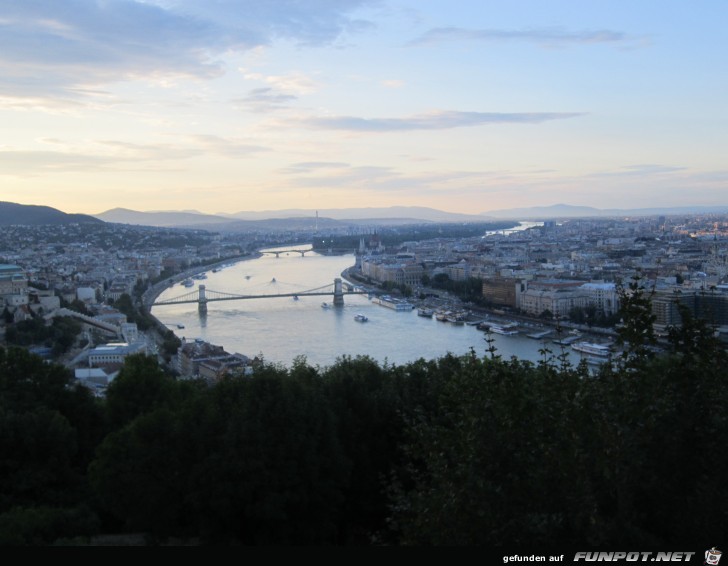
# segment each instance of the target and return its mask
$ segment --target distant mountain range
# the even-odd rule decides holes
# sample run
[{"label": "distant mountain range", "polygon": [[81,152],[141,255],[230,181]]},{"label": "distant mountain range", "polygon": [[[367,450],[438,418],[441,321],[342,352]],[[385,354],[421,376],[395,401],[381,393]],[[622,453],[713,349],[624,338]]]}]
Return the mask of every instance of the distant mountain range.
[{"label": "distant mountain range", "polygon": [[224,232],[280,230],[310,230],[317,226],[321,229],[354,225],[395,225],[436,222],[485,222],[496,219],[527,220],[538,220],[568,218],[579,218],[698,214],[703,213],[728,214],[728,206],[702,206],[629,209],[600,209],[591,207],[560,204],[550,206],[508,209],[483,212],[477,215],[452,213],[425,207],[405,207],[330,209],[290,209],[274,211],[243,211],[232,214],[222,213],[214,215],[200,213],[196,211],[168,211],[142,212],[118,207],[95,215],[69,214],[51,207],[0,202],[0,226],[19,224],[33,225],[75,223],[96,223],[105,222],[162,227],[194,228]]},{"label": "distant mountain range", "polygon": [[69,214],[48,206],[26,205],[8,202],[0,202],[0,226],[19,225],[46,225],[50,224],[54,225],[76,223],[93,223],[102,224],[101,220],[89,215],[81,214]]},{"label": "distant mountain range", "polygon": [[143,212],[120,208],[115,208],[93,216],[107,222],[164,227],[179,227],[205,229],[223,231],[300,229],[327,228],[354,224],[379,225],[389,225],[431,222],[481,222],[487,220],[481,216],[452,213],[424,207],[390,207],[380,208],[323,209],[322,210],[292,209],[269,211],[244,211],[236,213],[220,213],[216,215],[205,214],[192,211],[165,211]]},{"label": "distant mountain range", "polygon": [[95,215],[99,219],[109,222],[167,227],[176,227],[206,229],[215,231],[278,230],[312,229],[316,226],[322,229],[350,225],[390,225],[435,222],[485,222],[493,220],[543,220],[547,219],[671,215],[703,213],[728,213],[728,206],[706,206],[629,209],[600,209],[592,207],[558,204],[550,206],[507,209],[484,212],[480,214],[467,214],[451,213],[427,207],[406,207],[327,209],[288,209],[272,211],[244,211],[233,213],[204,214],[194,211],[170,211],[142,212],[118,208]]},{"label": "distant mountain range", "polygon": [[106,222],[163,227],[188,226],[220,224],[230,222],[230,218],[188,211],[172,211],[142,212],[124,208],[115,208],[93,216]]},{"label": "distant mountain range", "polygon": [[384,220],[446,222],[478,222],[483,220],[482,215],[476,215],[447,212],[427,207],[392,206],[388,207],[349,208],[341,209],[290,209],[271,211],[243,211],[232,214],[218,213],[219,216],[227,216],[233,218],[245,220],[259,220],[273,218],[285,218],[300,217],[315,218],[317,213],[320,218],[329,218],[346,222],[361,220]]},{"label": "distant mountain range", "polygon": [[585,206],[578,206],[563,204],[537,207],[507,209],[482,212],[483,217],[503,219],[541,219],[604,217],[672,215],[689,214],[703,214],[707,213],[722,214],[728,213],[728,206],[703,206],[699,205],[687,207],[663,207],[632,209],[601,209]]}]

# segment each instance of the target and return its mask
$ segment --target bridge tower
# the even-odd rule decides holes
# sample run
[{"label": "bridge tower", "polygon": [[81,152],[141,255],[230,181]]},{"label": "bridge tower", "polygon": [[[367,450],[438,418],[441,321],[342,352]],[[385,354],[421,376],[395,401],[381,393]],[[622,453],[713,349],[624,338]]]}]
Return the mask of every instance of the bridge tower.
[{"label": "bridge tower", "polygon": [[344,297],[341,278],[335,278],[334,283],[334,297],[333,302],[334,306],[344,306]]},{"label": "bridge tower", "polygon": [[206,288],[204,284],[199,285],[198,308],[198,312],[201,314],[207,314],[207,307]]}]

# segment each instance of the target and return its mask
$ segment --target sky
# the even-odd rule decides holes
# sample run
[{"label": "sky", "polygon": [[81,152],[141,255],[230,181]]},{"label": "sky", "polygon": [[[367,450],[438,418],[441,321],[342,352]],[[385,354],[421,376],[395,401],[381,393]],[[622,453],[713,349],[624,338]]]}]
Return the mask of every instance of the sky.
[{"label": "sky", "polygon": [[356,207],[423,206],[464,213],[561,203],[608,208],[728,204],[728,2],[717,0],[155,0],[0,0],[0,200],[52,206],[67,212],[99,213],[118,206],[138,210],[193,210],[210,213],[297,208],[316,209]]}]

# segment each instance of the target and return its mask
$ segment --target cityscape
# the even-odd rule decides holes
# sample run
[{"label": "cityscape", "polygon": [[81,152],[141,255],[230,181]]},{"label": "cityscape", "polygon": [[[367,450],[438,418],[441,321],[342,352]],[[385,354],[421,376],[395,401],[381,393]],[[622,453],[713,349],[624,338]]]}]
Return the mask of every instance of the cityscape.
[{"label": "cityscape", "polygon": [[0,545],[11,546],[475,547],[496,561],[644,560],[718,564],[728,528],[725,441],[728,431],[728,195],[725,57],[728,4],[722,2],[551,0],[424,2],[416,0],[89,0],[0,1],[0,492]]}]

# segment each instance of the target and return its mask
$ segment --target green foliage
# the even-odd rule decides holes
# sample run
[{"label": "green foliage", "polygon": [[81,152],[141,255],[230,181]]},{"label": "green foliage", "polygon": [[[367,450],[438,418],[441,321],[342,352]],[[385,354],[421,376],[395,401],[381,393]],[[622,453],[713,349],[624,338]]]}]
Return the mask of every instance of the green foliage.
[{"label": "green foliage", "polygon": [[69,508],[42,507],[16,507],[6,512],[0,514],[0,545],[7,546],[34,545],[47,545],[64,538],[76,538],[81,535],[88,536],[96,533],[99,528],[99,519],[91,509],[86,506]]},{"label": "green foliage", "polygon": [[147,313],[140,310],[135,307],[134,302],[131,296],[125,293],[119,297],[119,299],[113,302],[113,306],[121,312],[126,315],[128,321],[136,323],[140,330],[147,330],[154,326],[154,319]]},{"label": "green foliage", "polygon": [[446,273],[439,273],[434,275],[430,283],[433,288],[445,290],[456,295],[464,301],[472,302],[478,304],[485,304],[485,300],[482,294],[482,287],[483,283],[481,279],[471,277],[463,281],[452,280]]},{"label": "green foliage", "polygon": [[654,290],[649,295],[645,290],[642,277],[636,273],[626,290],[623,286],[618,286],[618,293],[620,305],[620,314],[622,321],[618,329],[618,343],[623,346],[622,361],[627,368],[637,368],[655,356],[651,348],[656,342],[653,326],[656,316],[652,313],[651,296]]},{"label": "green foliage", "polygon": [[[20,349],[0,349],[0,447],[3,457],[0,461],[0,539],[11,544],[35,544],[49,533],[62,533],[55,527],[64,521],[53,509],[76,506],[85,496],[85,472],[103,432],[103,421],[100,409],[86,389],[74,387],[69,372],[60,366],[45,364],[40,358]],[[53,542],[51,538],[41,540],[46,543]]]},{"label": "green foliage", "polygon": [[6,332],[6,341],[10,344],[27,346],[28,345],[41,344],[51,347],[54,356],[60,355],[68,351],[81,331],[81,323],[69,317],[55,317],[50,325],[46,325],[42,318],[34,318],[20,322],[8,328]]},{"label": "green foliage", "polygon": [[0,543],[43,544],[99,532],[141,532],[153,539],[196,537],[209,544],[385,544],[522,546],[572,544],[575,539],[591,546],[652,545],[718,539],[725,533],[728,492],[723,478],[728,458],[720,448],[728,434],[728,389],[721,369],[728,365],[725,352],[705,323],[684,315],[682,328],[671,329],[672,352],[660,358],[647,355],[649,303],[638,285],[626,299],[623,336],[630,355],[618,366],[605,365],[592,376],[585,364],[575,367],[545,350],[539,364],[502,359],[492,347],[483,358],[474,353],[391,366],[363,357],[344,357],[328,368],[311,367],[302,356],[289,369],[264,364],[252,377],[230,377],[212,385],[197,381],[177,381],[162,371],[153,358],[132,355],[100,405],[84,389],[73,386],[69,372],[18,349],[0,351]]},{"label": "green foliage", "polygon": [[161,369],[154,358],[141,354],[128,357],[118,377],[108,386],[106,407],[109,420],[113,428],[116,429],[130,422],[141,415],[172,402],[175,394],[175,381]]}]

